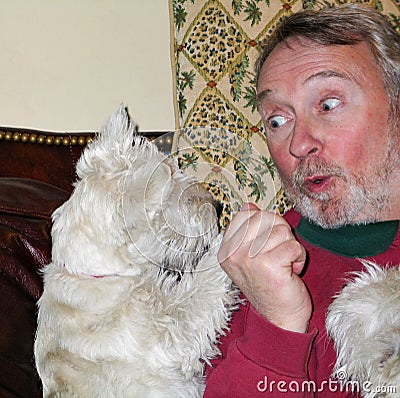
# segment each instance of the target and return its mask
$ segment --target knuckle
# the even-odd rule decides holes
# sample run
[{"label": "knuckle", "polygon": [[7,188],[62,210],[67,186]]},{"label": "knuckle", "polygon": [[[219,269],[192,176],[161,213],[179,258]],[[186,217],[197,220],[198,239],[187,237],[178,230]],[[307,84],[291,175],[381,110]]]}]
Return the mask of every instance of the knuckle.
[{"label": "knuckle", "polygon": [[225,244],[221,245],[221,246],[217,254],[217,257],[218,261],[222,267],[222,268],[226,270],[230,268],[234,267],[238,264],[241,257],[240,246],[235,245],[230,242],[226,242]]},{"label": "knuckle", "polygon": [[288,225],[283,224],[279,224],[274,227],[274,229],[275,233],[279,235],[282,239],[286,241],[286,240],[293,239],[293,235],[291,229]]},{"label": "knuckle", "polygon": [[294,239],[288,240],[288,248],[291,252],[293,256],[301,256],[303,253],[304,248],[303,247],[297,240],[293,238]]}]

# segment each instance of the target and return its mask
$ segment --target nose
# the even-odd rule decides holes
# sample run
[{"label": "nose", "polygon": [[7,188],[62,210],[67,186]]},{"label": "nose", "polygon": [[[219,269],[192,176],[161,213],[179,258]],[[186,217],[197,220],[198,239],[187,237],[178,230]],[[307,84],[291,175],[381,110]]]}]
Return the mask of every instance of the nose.
[{"label": "nose", "polygon": [[223,206],[220,202],[216,201],[214,201],[214,207],[216,211],[217,219],[219,220],[222,214],[223,210]]},{"label": "nose", "polygon": [[317,154],[322,151],[322,141],[320,135],[321,131],[316,125],[311,122],[307,120],[301,120],[297,119],[294,128],[290,143],[289,152],[290,150],[291,155],[297,158],[302,159],[312,154]]}]

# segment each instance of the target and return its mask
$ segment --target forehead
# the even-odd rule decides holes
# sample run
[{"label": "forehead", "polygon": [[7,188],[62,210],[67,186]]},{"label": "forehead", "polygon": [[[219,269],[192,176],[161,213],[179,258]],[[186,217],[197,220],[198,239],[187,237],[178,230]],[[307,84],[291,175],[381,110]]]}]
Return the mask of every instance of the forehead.
[{"label": "forehead", "polygon": [[337,45],[325,46],[314,43],[306,39],[291,38],[286,41],[279,44],[271,53],[262,66],[260,76],[258,82],[258,93],[279,87],[283,84],[289,84],[292,86],[306,82],[314,75],[322,75],[331,76],[336,75],[350,80],[357,84],[367,84],[371,80],[383,82],[381,75],[381,71],[369,47],[365,42],[361,42],[354,45]]}]

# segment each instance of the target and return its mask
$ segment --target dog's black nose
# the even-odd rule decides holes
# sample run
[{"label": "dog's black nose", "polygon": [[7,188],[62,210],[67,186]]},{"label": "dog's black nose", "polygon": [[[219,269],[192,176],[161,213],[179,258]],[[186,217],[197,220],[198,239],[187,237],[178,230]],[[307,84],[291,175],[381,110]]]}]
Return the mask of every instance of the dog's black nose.
[{"label": "dog's black nose", "polygon": [[222,214],[223,210],[223,206],[220,202],[216,201],[214,203],[214,208],[215,208],[218,220],[220,220],[220,218]]}]

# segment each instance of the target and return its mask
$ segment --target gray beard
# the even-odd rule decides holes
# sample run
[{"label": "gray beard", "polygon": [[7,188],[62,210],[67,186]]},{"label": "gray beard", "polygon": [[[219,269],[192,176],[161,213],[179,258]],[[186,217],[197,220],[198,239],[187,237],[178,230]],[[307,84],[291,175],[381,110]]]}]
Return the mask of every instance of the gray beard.
[{"label": "gray beard", "polygon": [[[389,184],[393,168],[392,162],[389,156],[379,167],[375,167],[364,175],[351,175],[337,165],[329,164],[315,157],[311,157],[299,165],[295,172],[289,185],[284,187],[291,198],[300,214],[316,224],[324,228],[334,229],[350,224],[361,224],[377,221],[382,210],[388,206],[390,193]],[[304,185],[305,178],[314,175],[326,175],[332,177],[332,186],[322,193],[313,193],[306,189]],[[343,194],[339,197],[339,188],[343,185]]]}]

